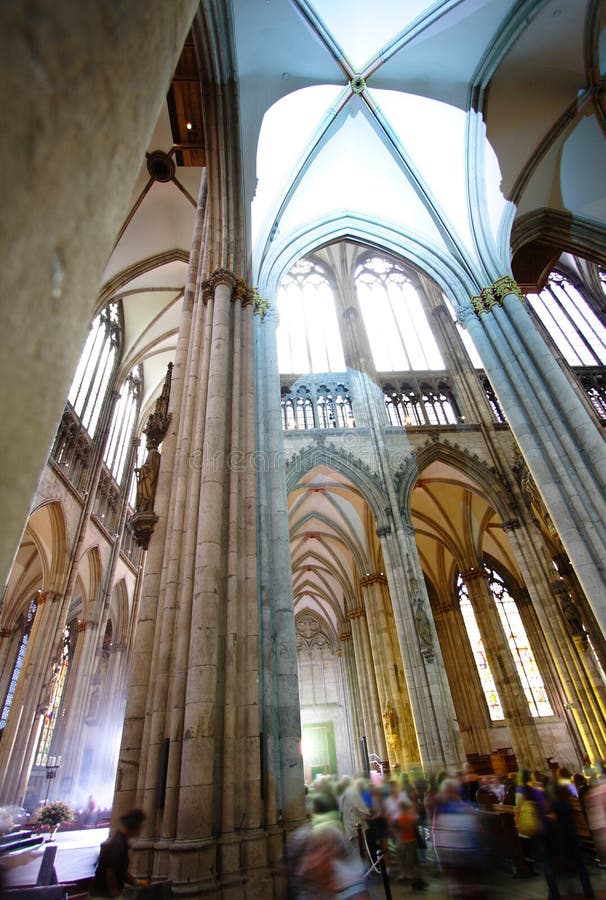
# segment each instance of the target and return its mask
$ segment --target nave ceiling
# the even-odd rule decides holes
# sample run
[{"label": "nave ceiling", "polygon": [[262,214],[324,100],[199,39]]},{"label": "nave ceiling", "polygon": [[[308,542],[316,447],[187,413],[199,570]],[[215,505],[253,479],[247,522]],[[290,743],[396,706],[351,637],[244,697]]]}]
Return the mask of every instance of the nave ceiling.
[{"label": "nave ceiling", "polygon": [[[342,3],[338,0],[253,0],[233,0],[231,7],[240,110],[245,209],[250,235],[249,278],[271,290],[300,249],[309,250],[328,239],[350,233],[395,246],[394,228],[415,240],[416,253],[455,255],[462,280],[471,276],[466,259],[478,254],[477,224],[466,208],[481,200],[459,189],[466,181],[465,162],[475,130],[486,128],[486,199],[494,213],[488,256],[499,260],[507,251],[512,198],[519,204],[515,218],[547,209],[603,226],[606,214],[603,178],[587,193],[586,165],[604,159],[603,54],[604,4],[598,0],[506,0],[445,0],[431,4],[419,0]],[[149,143],[148,154],[160,150],[179,163],[168,181],[151,180],[146,157],[131,197],[130,210],[107,266],[98,305],[118,296],[124,303],[126,347],[122,371],[141,361],[145,380],[143,422],[174,353],[201,170],[199,152],[179,153],[184,141],[203,142],[202,106],[191,101],[192,42],[188,42],[172,89]],[[349,85],[356,73],[365,77],[367,89],[357,95]],[[259,151],[270,138],[276,153],[264,160]],[[391,198],[398,215],[396,222],[384,211]],[[399,188],[387,190],[389,174],[399,177]],[[445,200],[445,186],[456,183],[460,187]],[[282,117],[288,128],[267,130]],[[477,262],[471,268],[480,278],[482,266]]]}]

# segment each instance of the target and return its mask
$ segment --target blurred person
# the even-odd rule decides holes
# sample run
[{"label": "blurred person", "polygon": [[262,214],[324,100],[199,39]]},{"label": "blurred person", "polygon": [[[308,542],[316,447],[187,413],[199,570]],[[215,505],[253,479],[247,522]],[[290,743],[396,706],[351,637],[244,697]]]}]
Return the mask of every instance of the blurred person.
[{"label": "blurred person", "polygon": [[85,808],[83,817],[85,826],[92,826],[95,824],[96,816],[96,803],[92,794],[88,798],[87,804]]},{"label": "blurred person", "polygon": [[476,809],[461,799],[459,780],[447,777],[442,783],[434,809],[432,825],[433,843],[440,871],[444,877],[450,897],[467,896],[475,896],[486,900],[492,895],[486,877],[486,845]]},{"label": "blurred person", "polygon": [[341,799],[341,811],[343,822],[343,829],[345,837],[348,841],[352,855],[359,855],[362,849],[359,845],[358,830],[358,825],[361,825],[362,832],[366,832],[368,825],[367,818],[369,810],[362,797],[361,791],[363,784],[362,779],[358,779],[349,785],[343,793]]},{"label": "blurred person", "polygon": [[565,786],[573,796],[578,797],[578,792],[576,786],[573,784],[571,771],[566,767],[563,766],[558,768],[556,780],[558,785]]},{"label": "blurred person", "polygon": [[[563,875],[569,879],[574,876],[579,878],[585,897],[592,899],[595,895],[584,860],[582,843],[577,829],[575,805],[578,801],[571,793],[568,784],[559,780],[553,787],[553,794],[551,800],[551,813],[555,819],[555,827],[553,835],[553,848]],[[550,892],[548,900],[556,900],[561,896],[556,887],[556,892]]]},{"label": "blurred person", "polygon": [[585,808],[588,824],[596,852],[598,864],[602,868],[606,868],[606,783],[605,779],[599,779],[590,787],[585,796]]},{"label": "blurred person", "polygon": [[395,823],[400,811],[399,801],[400,797],[399,783],[395,780],[391,780],[387,786],[388,790],[387,795],[384,800],[384,808],[390,832],[393,832]]},{"label": "blurred person", "polygon": [[400,811],[396,821],[396,847],[399,869],[398,880],[402,881],[407,877],[411,877],[411,886],[413,890],[424,890],[427,886],[421,877],[418,849],[417,832],[419,817],[414,805],[409,799],[401,799],[399,803]]},{"label": "blurred person", "polygon": [[461,797],[463,801],[473,806],[477,805],[477,793],[480,782],[480,777],[475,771],[469,762],[465,762],[462,769],[459,779],[461,784]]},{"label": "blurred person", "polygon": [[368,846],[372,860],[375,861],[380,850],[387,867],[389,862],[388,847],[389,826],[385,804],[386,798],[385,791],[390,792],[386,785],[372,784],[370,792],[370,804],[367,819],[368,826],[367,835]]},{"label": "blurred person", "polygon": [[343,828],[342,815],[338,808],[337,800],[332,792],[322,790],[312,795],[310,817],[312,829],[327,826],[335,827],[342,832]]},{"label": "blurred person", "polygon": [[519,774],[519,784],[516,789],[514,818],[517,831],[523,846],[525,858],[540,866],[548,886],[550,900],[554,900],[559,896],[556,876],[552,863],[548,845],[548,808],[545,791],[536,787],[531,782],[531,773],[527,770],[522,770]]},{"label": "blurred person", "polygon": [[113,835],[101,845],[99,858],[92,881],[89,886],[89,897],[94,898],[121,897],[125,884],[136,886],[146,886],[148,882],[144,880],[138,880],[129,873],[129,839],[138,836],[146,817],[144,812],[139,809],[132,809],[121,817],[119,826]]},{"label": "blurred person", "polygon": [[289,864],[289,896],[295,900],[327,900],[331,898],[369,900],[369,896],[364,882],[361,861],[352,858],[347,842],[342,832],[329,825],[316,829],[304,826],[294,834],[289,846],[288,860]]}]

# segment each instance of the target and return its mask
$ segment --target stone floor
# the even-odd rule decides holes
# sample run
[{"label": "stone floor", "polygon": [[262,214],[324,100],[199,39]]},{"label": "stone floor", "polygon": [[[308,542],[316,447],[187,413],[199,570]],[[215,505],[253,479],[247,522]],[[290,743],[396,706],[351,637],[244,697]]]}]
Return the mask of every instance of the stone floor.
[{"label": "stone floor", "polygon": [[[468,900],[472,897],[476,900],[531,900],[546,900],[548,893],[546,883],[542,874],[524,878],[515,878],[506,874],[499,874],[491,884],[489,891],[477,887],[475,891],[470,890],[456,897],[461,896]],[[402,883],[397,880],[397,868],[389,879],[389,890],[393,900],[425,896],[434,900],[449,900],[450,895],[434,864],[429,863],[423,866],[423,878],[427,885],[424,891],[413,890],[407,882]],[[606,900],[606,870],[591,866],[589,871],[596,898]],[[569,883],[563,877],[560,882],[561,899],[579,898],[583,900],[583,895],[578,878]],[[372,900],[386,900],[389,896],[385,888],[381,876],[371,875],[368,880]]]},{"label": "stone floor", "polygon": [[[108,834],[108,828],[58,833],[56,838],[57,850],[55,869],[60,882],[76,882],[91,875],[98,855],[99,847]],[[408,883],[397,881],[397,865],[389,877],[388,894],[380,875],[372,874],[367,879],[372,900],[386,900],[391,895],[392,900],[402,900],[406,898],[426,896],[434,900],[447,900],[450,896],[434,862],[430,861],[423,865],[423,877],[427,884],[425,891],[413,890]],[[468,900],[504,900],[546,900],[547,888],[542,875],[518,879],[506,872],[496,873],[489,892],[468,890],[463,896]],[[43,847],[21,864],[7,871],[7,887],[35,883],[43,852]],[[597,899],[606,900],[606,870],[591,865],[590,875]],[[578,880],[569,885],[562,880],[560,888],[562,898],[583,898]]]}]

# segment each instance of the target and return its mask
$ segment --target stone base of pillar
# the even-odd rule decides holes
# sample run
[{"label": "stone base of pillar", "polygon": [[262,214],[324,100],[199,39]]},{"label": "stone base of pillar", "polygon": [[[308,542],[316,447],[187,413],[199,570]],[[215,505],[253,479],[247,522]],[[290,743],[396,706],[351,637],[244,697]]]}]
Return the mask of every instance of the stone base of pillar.
[{"label": "stone base of pillar", "polygon": [[232,833],[221,836],[218,840],[159,842],[155,845],[156,855],[154,866],[154,878],[165,877],[172,880],[172,897],[209,897],[225,900],[280,900],[287,897],[287,883],[268,861],[268,834],[260,828],[249,832]]},{"label": "stone base of pillar", "polygon": [[[216,843],[212,838],[200,841],[175,841],[167,844],[167,850],[169,859],[168,868],[169,877],[173,884],[172,896],[192,897],[213,896],[217,897],[221,896],[216,873]],[[164,864],[159,867],[164,869]]]}]

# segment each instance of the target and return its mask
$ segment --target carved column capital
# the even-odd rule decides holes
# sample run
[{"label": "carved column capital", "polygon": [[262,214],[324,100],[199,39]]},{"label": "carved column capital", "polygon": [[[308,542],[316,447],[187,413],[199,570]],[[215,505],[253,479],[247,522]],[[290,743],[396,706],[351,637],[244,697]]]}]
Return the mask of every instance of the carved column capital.
[{"label": "carved column capital", "polygon": [[472,568],[466,571],[461,571],[461,576],[463,580],[467,583],[477,580],[483,579],[484,580],[488,580],[488,573],[482,568]]},{"label": "carved column capital", "polygon": [[378,573],[369,573],[364,577],[360,579],[360,585],[363,587],[368,587],[372,585],[377,583],[385,585],[387,584],[387,579],[383,572]]},{"label": "carved column capital", "polygon": [[358,607],[347,611],[346,616],[347,620],[351,620],[365,616],[365,610],[363,606]]},{"label": "carved column capital", "polygon": [[492,311],[495,306],[502,306],[504,298],[509,295],[514,295],[524,302],[524,297],[516,281],[511,276],[507,275],[498,279],[491,285],[482,289],[479,295],[471,297],[471,305],[477,316]]},{"label": "carved column capital", "polygon": [[219,285],[223,284],[229,287],[233,293],[237,283],[237,280],[234,274],[230,271],[221,267],[213,272],[208,280],[211,290],[214,292]]}]

